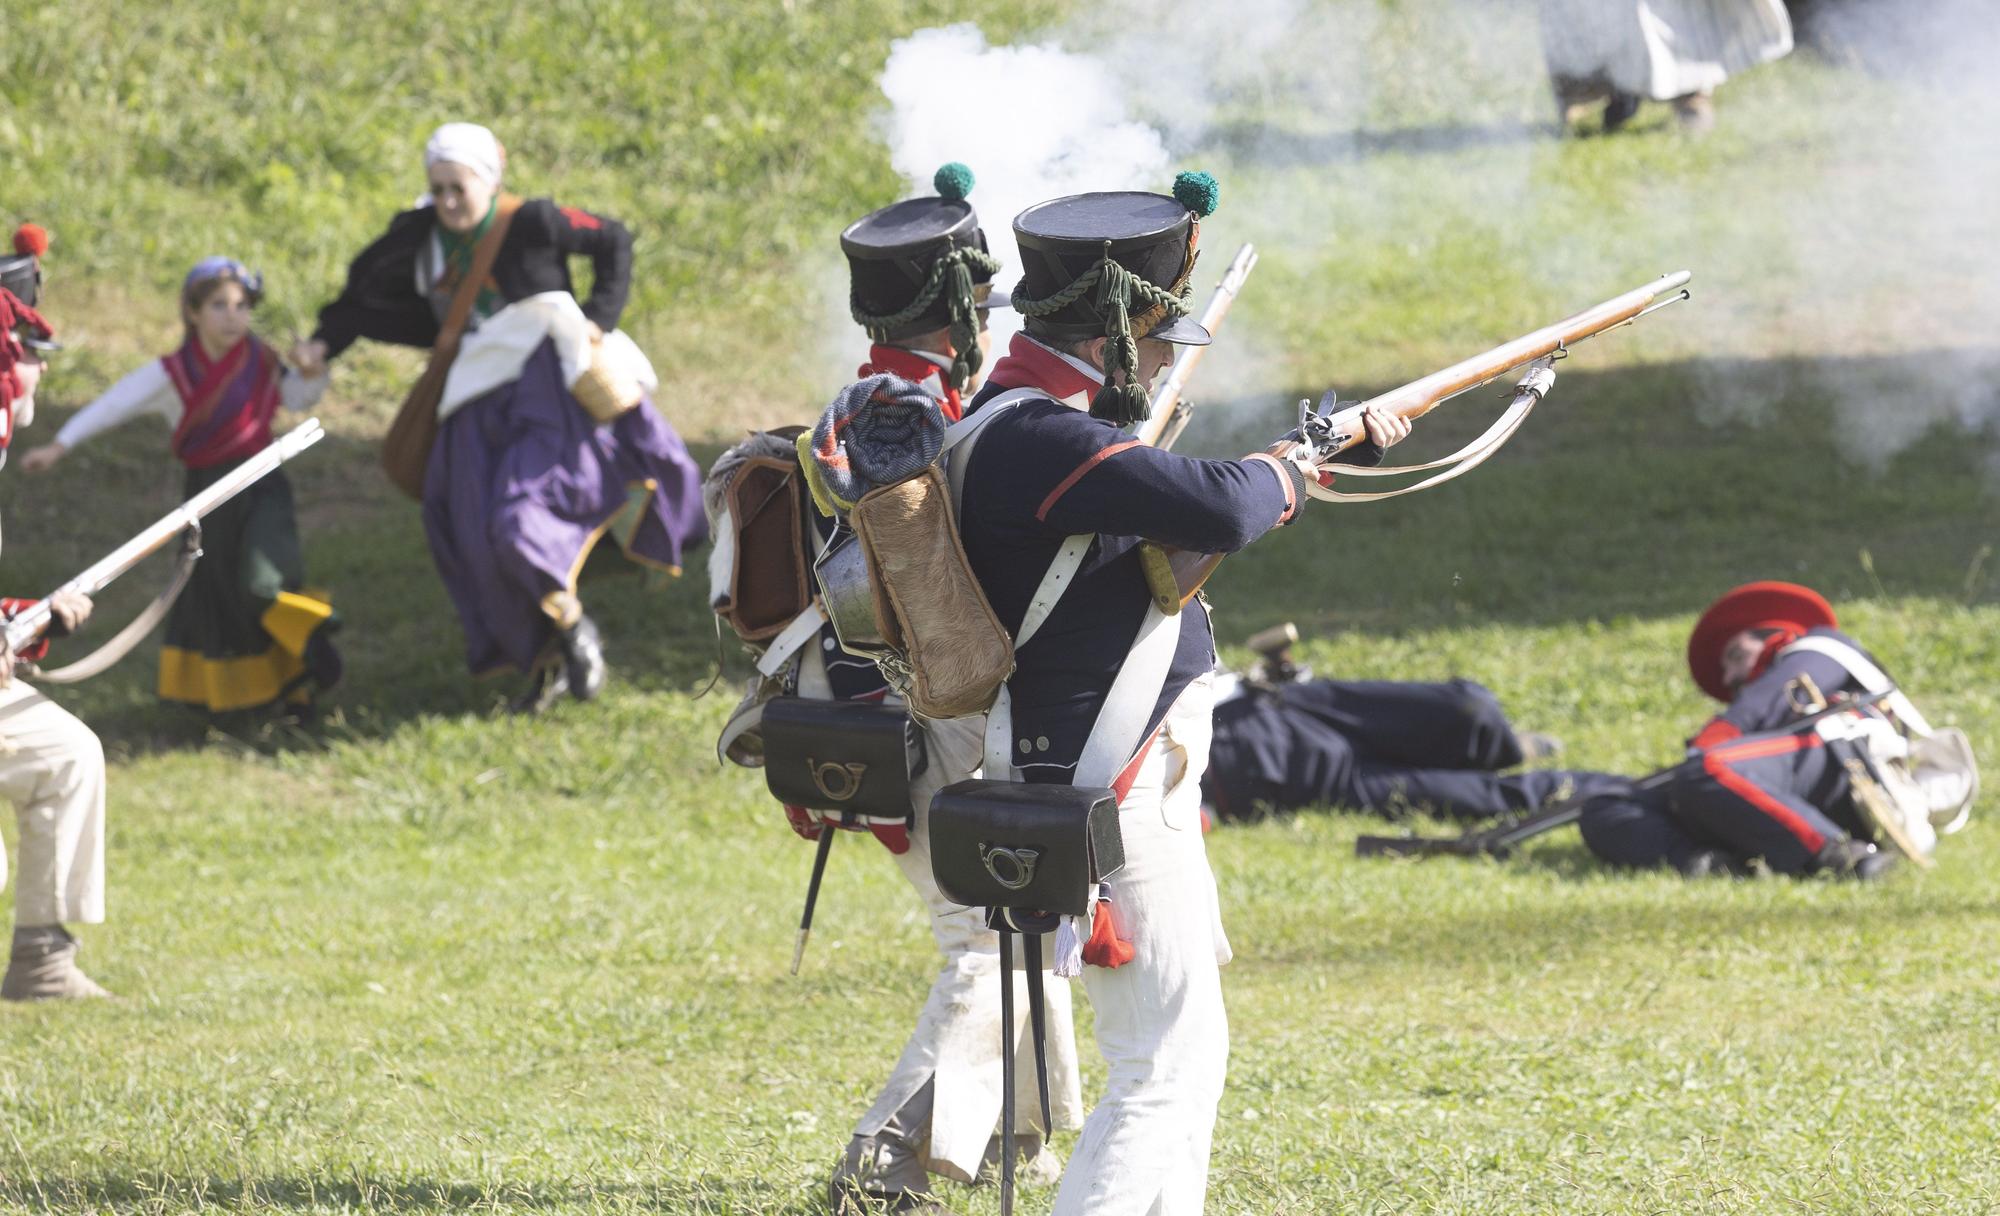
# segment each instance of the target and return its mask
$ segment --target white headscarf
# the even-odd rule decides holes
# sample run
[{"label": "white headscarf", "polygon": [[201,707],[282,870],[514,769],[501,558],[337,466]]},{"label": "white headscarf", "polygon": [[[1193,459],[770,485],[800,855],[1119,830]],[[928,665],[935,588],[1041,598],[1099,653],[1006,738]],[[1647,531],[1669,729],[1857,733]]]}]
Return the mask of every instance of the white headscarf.
[{"label": "white headscarf", "polygon": [[456,163],[470,169],[490,185],[497,187],[500,181],[505,160],[504,148],[488,128],[474,123],[452,122],[438,127],[427,142],[425,149],[425,170],[440,162]]}]

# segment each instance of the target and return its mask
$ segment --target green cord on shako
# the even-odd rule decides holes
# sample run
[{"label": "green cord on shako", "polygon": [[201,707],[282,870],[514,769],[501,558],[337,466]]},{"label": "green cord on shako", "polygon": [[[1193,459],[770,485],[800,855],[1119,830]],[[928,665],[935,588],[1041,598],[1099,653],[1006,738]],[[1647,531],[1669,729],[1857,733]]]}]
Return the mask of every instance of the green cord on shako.
[{"label": "green cord on shako", "polygon": [[1107,339],[1104,356],[1106,383],[1093,398],[1090,414],[1119,426],[1135,425],[1148,417],[1149,395],[1136,376],[1138,339],[1150,338],[1182,345],[1207,345],[1211,335],[1190,316],[1190,281],[1198,256],[1199,221],[1213,213],[1219,199],[1219,183],[1207,172],[1191,171],[1177,175],[1170,196],[1146,192],[1119,192],[1076,195],[1040,204],[1016,216],[1013,229],[1024,259],[1024,277],[1011,296],[1014,309],[1023,317],[1027,334],[1053,345],[1070,345],[1100,336]]},{"label": "green cord on shako", "polygon": [[932,180],[938,196],[908,199],[878,210],[854,222],[842,233],[841,243],[850,265],[850,312],[874,342],[895,344],[948,327],[952,361],[946,377],[953,392],[963,390],[982,364],[979,311],[1008,305],[1006,293],[993,291],[992,279],[1000,264],[989,252],[975,212],[967,198],[975,182],[971,169],[957,161],[940,166]]}]

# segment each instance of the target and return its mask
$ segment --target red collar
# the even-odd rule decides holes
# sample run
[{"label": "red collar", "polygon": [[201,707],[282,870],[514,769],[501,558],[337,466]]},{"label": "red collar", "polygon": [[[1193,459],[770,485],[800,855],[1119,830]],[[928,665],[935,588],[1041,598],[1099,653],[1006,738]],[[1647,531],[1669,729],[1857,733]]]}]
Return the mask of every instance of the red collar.
[{"label": "red collar", "polygon": [[878,343],[871,346],[868,361],[858,369],[857,376],[862,377],[884,373],[896,375],[921,385],[941,400],[942,410],[948,421],[956,422],[963,414],[962,395],[947,382],[947,370],[926,356],[903,348]]},{"label": "red collar", "polygon": [[1005,389],[1032,388],[1040,390],[1059,400],[1082,394],[1087,399],[1099,389],[1101,382],[1065,360],[1062,356],[1021,333],[1016,333],[1011,340],[1007,354],[999,360],[987,377],[988,382]]}]

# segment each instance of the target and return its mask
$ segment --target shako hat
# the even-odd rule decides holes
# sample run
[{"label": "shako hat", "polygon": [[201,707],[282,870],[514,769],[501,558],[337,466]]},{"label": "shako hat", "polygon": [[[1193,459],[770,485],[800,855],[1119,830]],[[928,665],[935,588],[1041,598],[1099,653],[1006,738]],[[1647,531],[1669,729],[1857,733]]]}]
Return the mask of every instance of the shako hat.
[{"label": "shako hat", "polygon": [[1062,344],[1107,337],[1105,369],[1125,371],[1127,385],[1106,385],[1093,401],[1091,415],[1125,426],[1147,416],[1145,387],[1131,382],[1136,365],[1136,339],[1148,337],[1185,345],[1204,345],[1212,340],[1209,332],[1189,315],[1189,284],[1197,258],[1200,219],[1213,212],[1220,190],[1207,173],[1184,172],[1175,179],[1172,196],[1140,191],[1100,192],[1074,195],[1039,204],[1016,216],[1013,226],[1025,273],[1012,295],[1029,335]]},{"label": "shako hat", "polygon": [[876,210],[850,224],[841,235],[841,245],[850,265],[850,313],[875,342],[895,342],[950,326],[955,358],[951,373],[954,387],[963,388],[980,364],[977,310],[1008,306],[1007,293],[993,289],[992,279],[1000,264],[990,253],[976,213],[966,198],[974,182],[972,170],[954,161],[939,168],[933,179],[938,195],[904,200]]},{"label": "shako hat", "polygon": [[1748,583],[1730,590],[1710,605],[1696,622],[1686,649],[1690,672],[1697,685],[1712,698],[1727,703],[1732,692],[1722,679],[1722,655],[1729,641],[1744,630],[1763,628],[1783,629],[1802,634],[1816,627],[1837,627],[1837,619],[1831,604],[1816,591],[1798,584],[1769,580]]},{"label": "shako hat", "polygon": [[[12,293],[14,297],[31,309],[39,307],[39,295],[42,278],[40,258],[47,250],[50,241],[46,230],[33,223],[24,223],[17,228],[12,240],[13,254],[0,259],[0,288]],[[23,326],[17,330],[17,337],[28,348],[44,351],[58,351],[62,346],[37,328]]]}]

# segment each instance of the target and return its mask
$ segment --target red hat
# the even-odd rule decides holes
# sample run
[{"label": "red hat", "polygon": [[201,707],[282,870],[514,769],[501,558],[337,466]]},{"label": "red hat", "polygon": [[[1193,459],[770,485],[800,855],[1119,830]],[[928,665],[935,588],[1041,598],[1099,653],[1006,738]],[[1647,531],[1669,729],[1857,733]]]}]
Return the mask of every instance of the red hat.
[{"label": "red hat", "polygon": [[1729,641],[1744,630],[1760,628],[1785,629],[1800,635],[1815,627],[1836,627],[1835,611],[1824,597],[1807,587],[1783,581],[1757,581],[1739,586],[1714,601],[1697,620],[1688,642],[1687,653],[1690,673],[1705,693],[1727,704],[1733,691],[1722,681],[1722,654]]}]

